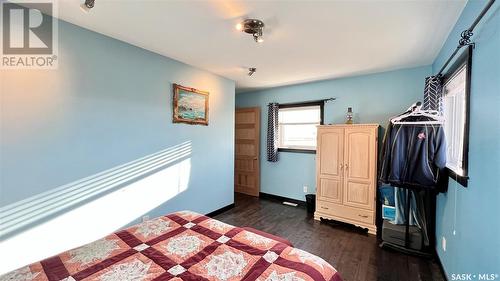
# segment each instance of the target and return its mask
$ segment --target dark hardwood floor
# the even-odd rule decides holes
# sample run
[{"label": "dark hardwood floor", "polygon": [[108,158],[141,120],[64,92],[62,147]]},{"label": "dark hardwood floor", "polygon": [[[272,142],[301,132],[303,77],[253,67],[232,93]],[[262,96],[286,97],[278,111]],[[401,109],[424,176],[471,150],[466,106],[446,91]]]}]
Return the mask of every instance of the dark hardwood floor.
[{"label": "dark hardwood floor", "polygon": [[444,279],[437,263],[426,259],[410,256],[394,251],[377,247],[379,243],[375,236],[361,233],[353,227],[343,225],[335,226],[315,221],[312,216],[307,214],[305,208],[286,206],[277,201],[257,198],[240,194],[235,194],[235,208],[218,215],[214,217],[224,222],[238,226],[247,226],[286,238],[296,247],[307,251],[321,257],[330,263],[338,270],[345,281],[358,280],[362,281],[373,280],[388,280],[407,281],[420,280],[431,281]]}]

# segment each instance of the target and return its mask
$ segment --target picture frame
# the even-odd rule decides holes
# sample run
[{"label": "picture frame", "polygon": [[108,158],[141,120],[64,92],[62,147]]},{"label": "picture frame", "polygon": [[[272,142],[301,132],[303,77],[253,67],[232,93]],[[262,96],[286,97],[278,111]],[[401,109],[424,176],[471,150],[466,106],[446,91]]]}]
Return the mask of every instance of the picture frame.
[{"label": "picture frame", "polygon": [[209,104],[209,92],[198,90],[194,88],[187,87],[177,84],[173,84],[173,123],[184,123],[194,125],[203,125],[208,126]]}]

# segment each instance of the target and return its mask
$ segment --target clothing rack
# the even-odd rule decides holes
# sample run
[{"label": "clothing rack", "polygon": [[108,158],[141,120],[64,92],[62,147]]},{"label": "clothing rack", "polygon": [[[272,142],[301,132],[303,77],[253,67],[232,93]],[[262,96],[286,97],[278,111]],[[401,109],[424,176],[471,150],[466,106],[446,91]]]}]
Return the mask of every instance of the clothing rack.
[{"label": "clothing rack", "polygon": [[449,64],[458,53],[461,48],[465,46],[471,45],[474,46],[474,44],[470,39],[473,35],[473,31],[476,26],[487,12],[493,4],[494,4],[495,0],[489,0],[488,2],[481,12],[468,29],[464,30],[461,34],[461,38],[459,41],[458,45],[455,50],[447,60],[436,75],[434,76],[441,78],[443,72]]},{"label": "clothing rack", "polygon": [[[427,251],[419,250],[415,250],[410,248],[410,234],[409,230],[410,226],[410,210],[411,198],[412,190],[404,187],[403,187],[407,192],[406,198],[405,215],[405,243],[404,247],[384,241],[379,245],[381,248],[386,247],[408,254],[414,255],[426,258],[432,258],[434,255],[434,250],[431,246],[435,244],[435,221],[436,195],[431,192],[426,190],[425,193],[426,200],[430,200],[431,210],[426,211],[430,212],[429,217],[433,219],[427,222],[429,223],[431,229],[427,228],[428,232],[433,234],[429,236],[429,246],[427,247]],[[424,243],[422,238],[422,244]]]},{"label": "clothing rack", "polygon": [[[412,189],[406,187],[398,186],[399,188],[403,188],[406,192],[405,219],[405,226],[404,245],[403,247],[389,242],[383,241],[380,245],[380,247],[388,247],[405,253],[428,258],[432,258],[433,256],[432,248],[435,243],[435,215],[436,201],[435,197],[430,197],[437,195],[428,190],[424,190],[425,194],[425,207],[429,201],[430,202],[431,210],[427,210],[425,214],[428,218],[426,218],[427,223],[425,225],[427,234],[432,233],[432,235],[428,235],[429,242],[429,246],[427,247],[427,251],[410,249],[410,212]],[[410,106],[405,112],[397,116],[391,118],[391,121],[400,117],[420,112],[422,105],[423,104],[419,101]],[[394,124],[426,124],[429,122],[420,122],[397,122]],[[415,198],[416,207],[418,206],[417,202],[417,198]],[[441,118],[438,116],[432,116],[432,118]],[[422,249],[424,242],[422,238]],[[431,221],[427,219],[432,217]]]}]

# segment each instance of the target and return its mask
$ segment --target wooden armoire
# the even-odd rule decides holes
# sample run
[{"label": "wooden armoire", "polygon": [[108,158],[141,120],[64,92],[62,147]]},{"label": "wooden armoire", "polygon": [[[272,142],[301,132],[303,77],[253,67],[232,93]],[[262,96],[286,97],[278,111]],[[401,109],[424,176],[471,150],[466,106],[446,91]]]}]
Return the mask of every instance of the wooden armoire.
[{"label": "wooden armoire", "polygon": [[325,219],[330,219],[344,222],[367,228],[369,233],[376,234],[375,218],[376,214],[376,193],[378,124],[354,124],[350,125],[318,125],[317,138],[316,171],[317,190],[316,195],[316,210],[314,216],[316,220]]}]

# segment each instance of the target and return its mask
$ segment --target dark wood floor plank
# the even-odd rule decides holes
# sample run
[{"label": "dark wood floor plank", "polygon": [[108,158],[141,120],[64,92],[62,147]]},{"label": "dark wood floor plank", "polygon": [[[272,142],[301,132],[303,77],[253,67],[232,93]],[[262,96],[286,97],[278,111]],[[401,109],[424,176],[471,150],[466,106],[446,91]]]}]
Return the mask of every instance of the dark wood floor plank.
[{"label": "dark wood floor plank", "polygon": [[318,222],[301,207],[290,207],[273,200],[258,198],[240,194],[235,194],[235,208],[218,215],[214,217],[224,222],[238,226],[249,226],[287,239],[292,242],[295,247],[305,250],[323,258],[337,269],[345,281],[357,280],[362,281],[376,280],[380,281],[405,280],[440,281],[444,280],[437,263],[426,259],[406,255],[392,250],[382,249],[377,246],[379,242],[375,236],[361,233],[357,229],[350,226]]}]

